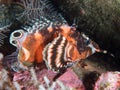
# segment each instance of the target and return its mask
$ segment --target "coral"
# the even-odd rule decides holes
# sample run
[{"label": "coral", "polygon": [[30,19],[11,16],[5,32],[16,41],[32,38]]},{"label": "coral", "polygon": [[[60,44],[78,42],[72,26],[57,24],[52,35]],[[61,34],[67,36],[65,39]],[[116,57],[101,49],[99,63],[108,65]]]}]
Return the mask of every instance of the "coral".
[{"label": "coral", "polygon": [[111,72],[103,73],[99,78],[95,84],[94,90],[119,90],[120,88],[120,72],[116,72],[118,71],[114,72]]},{"label": "coral", "polygon": [[[5,69],[4,68],[1,63],[1,57],[0,59],[0,90],[15,90],[15,86],[13,84],[13,82],[12,82],[7,70]],[[0,56],[2,56],[1,53]]]},{"label": "coral", "polygon": [[[37,71],[32,67],[28,73],[28,71],[17,73],[14,74],[14,78],[13,79],[15,83],[15,81],[17,82],[21,85],[19,86],[23,86],[20,88],[23,88],[27,90],[34,90],[32,89],[36,90],[40,89],[41,90],[47,90],[45,89],[50,90],[68,90],[72,89],[79,90],[85,90],[85,88],[83,84],[82,85],[82,81],[78,79],[78,78],[75,74],[71,69],[68,69],[67,72],[66,72],[60,77],[55,81],[53,81],[53,79],[56,74],[55,72],[54,74],[54,72],[50,70],[44,69]],[[73,81],[74,79],[74,83]]]}]

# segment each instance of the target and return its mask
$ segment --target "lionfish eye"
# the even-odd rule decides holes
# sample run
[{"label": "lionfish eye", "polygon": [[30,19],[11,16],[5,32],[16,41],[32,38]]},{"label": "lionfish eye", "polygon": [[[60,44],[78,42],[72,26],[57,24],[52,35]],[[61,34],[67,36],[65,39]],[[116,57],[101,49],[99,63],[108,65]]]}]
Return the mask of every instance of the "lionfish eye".
[{"label": "lionfish eye", "polygon": [[15,38],[21,38],[23,36],[24,32],[23,30],[16,30],[18,31],[14,31],[12,34],[12,37]]},{"label": "lionfish eye", "polygon": [[13,36],[16,37],[21,37],[22,35],[22,33],[20,32],[17,32],[13,33]]}]

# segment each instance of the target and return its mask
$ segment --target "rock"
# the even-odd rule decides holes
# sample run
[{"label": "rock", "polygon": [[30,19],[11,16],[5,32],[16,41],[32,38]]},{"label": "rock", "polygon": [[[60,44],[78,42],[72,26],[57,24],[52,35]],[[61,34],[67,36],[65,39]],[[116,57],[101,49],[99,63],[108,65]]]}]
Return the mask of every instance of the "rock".
[{"label": "rock", "polygon": [[61,76],[57,79],[59,80],[68,87],[71,87],[72,89],[79,90],[85,90],[85,88],[83,84],[83,83],[73,71],[72,69],[67,69],[67,72],[66,72]]},{"label": "rock", "polygon": [[[9,77],[9,72],[5,69],[4,68],[2,65],[1,60],[0,61],[0,90],[16,90],[14,85],[12,81],[11,80],[10,75]],[[2,54],[1,56],[3,57]]]},{"label": "rock", "polygon": [[99,78],[95,84],[94,90],[119,90],[120,88],[120,72],[106,72],[108,73],[103,73]]}]

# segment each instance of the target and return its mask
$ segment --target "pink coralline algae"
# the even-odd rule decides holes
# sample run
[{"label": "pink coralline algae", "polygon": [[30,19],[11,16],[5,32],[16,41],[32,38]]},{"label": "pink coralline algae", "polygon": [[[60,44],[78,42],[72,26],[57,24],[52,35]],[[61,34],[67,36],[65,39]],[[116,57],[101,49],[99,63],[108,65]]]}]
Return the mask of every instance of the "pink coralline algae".
[{"label": "pink coralline algae", "polygon": [[94,90],[120,90],[120,72],[106,72],[108,73],[103,73],[99,78],[95,84]]},{"label": "pink coralline algae", "polygon": [[[78,77],[71,69],[66,69],[68,70],[55,81],[53,81],[53,79],[57,73],[54,73],[53,71],[45,69],[43,69],[35,72],[36,74],[37,79],[39,83],[39,85],[38,86],[34,86],[34,82],[31,82],[32,77],[30,73],[31,72],[27,72],[15,73],[14,76],[14,81],[17,81],[20,85],[22,89],[29,90],[38,90],[41,88],[38,88],[42,86],[45,90],[49,88],[49,89],[53,87],[54,88],[50,90],[61,90],[63,88],[67,88],[67,90],[71,89],[80,90],[85,90],[85,88],[82,82]],[[46,76],[48,79],[49,80],[45,80]],[[55,87],[53,83],[57,83],[55,85]],[[58,84],[60,83],[61,85]],[[50,85],[47,85],[48,84]]]},{"label": "pink coralline algae", "polygon": [[17,81],[21,80],[26,81],[30,80],[30,73],[27,71],[23,71],[25,72],[19,72],[14,74],[13,80],[16,81]]},{"label": "pink coralline algae", "polygon": [[85,90],[85,88],[81,80],[80,81],[78,77],[71,69],[67,69],[67,73],[66,71],[62,76],[59,77],[60,82],[61,81],[68,87],[74,88],[76,90]]}]

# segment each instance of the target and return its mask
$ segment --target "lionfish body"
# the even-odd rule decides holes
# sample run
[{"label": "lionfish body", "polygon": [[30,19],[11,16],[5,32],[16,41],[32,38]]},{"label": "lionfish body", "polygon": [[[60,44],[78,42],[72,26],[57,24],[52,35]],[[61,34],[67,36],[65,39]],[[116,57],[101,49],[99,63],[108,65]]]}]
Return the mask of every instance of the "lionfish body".
[{"label": "lionfish body", "polygon": [[[98,45],[91,40],[83,34],[82,34],[75,29],[77,28],[68,25],[64,19],[62,18],[60,14],[58,14],[58,19],[53,17],[53,19],[48,19],[47,20],[48,16],[44,17],[41,15],[39,19],[34,19],[27,23],[29,24],[22,27],[22,30],[17,30],[13,32],[12,33],[10,37],[10,43],[15,46],[19,49],[18,58],[19,61],[23,64],[27,66],[29,66],[33,64],[34,62],[37,63],[42,63],[44,60],[48,68],[53,70],[59,72],[68,67],[72,66],[73,63],[79,60],[85,59],[86,58],[97,51],[98,50],[99,52],[99,48]],[[41,0],[38,1],[42,2],[42,0]],[[63,20],[64,21],[59,21],[59,20]],[[43,1],[47,1],[45,0],[43,0]],[[55,15],[57,15],[56,12]]]}]

